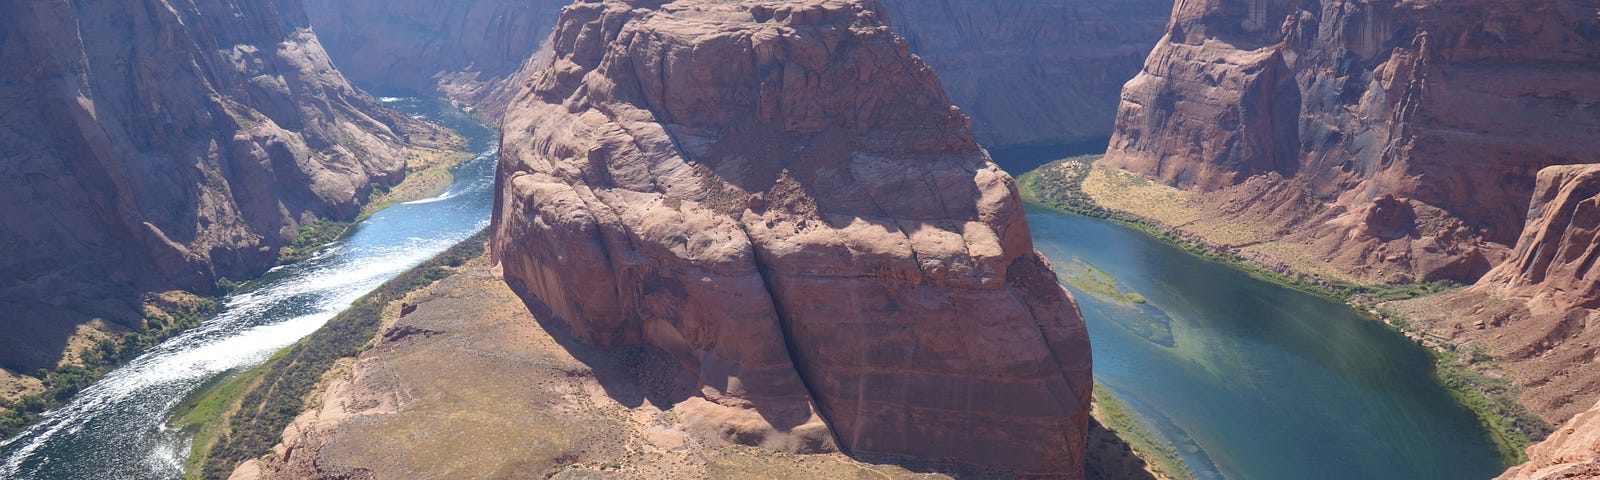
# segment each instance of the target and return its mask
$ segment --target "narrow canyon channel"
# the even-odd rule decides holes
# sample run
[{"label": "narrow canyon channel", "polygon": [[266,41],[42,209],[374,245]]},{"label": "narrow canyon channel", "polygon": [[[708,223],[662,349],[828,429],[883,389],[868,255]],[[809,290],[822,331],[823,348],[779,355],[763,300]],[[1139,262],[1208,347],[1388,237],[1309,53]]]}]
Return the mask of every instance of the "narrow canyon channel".
[{"label": "narrow canyon channel", "polygon": [[229,374],[262,363],[276,351],[310,334],[356,299],[390,279],[488,226],[498,142],[497,132],[441,101],[385,97],[385,103],[398,110],[454,129],[468,139],[471,150],[482,154],[453,170],[456,180],[446,192],[434,198],[390,206],[358,224],[355,231],[309,260],[276,269],[225,299],[223,312],[197,328],[170,339],[95,383],[23,434],[0,443],[0,479],[182,479],[182,464],[189,451],[189,435],[164,426],[172,412],[188,395]]},{"label": "narrow canyon channel", "polygon": [[[1456,402],[1434,378],[1432,358],[1422,347],[1345,305],[1261,281],[1225,265],[1208,262],[1137,231],[1113,223],[1030,205],[1027,211],[1036,247],[1049,258],[1079,303],[1091,335],[1096,380],[1136,409],[1148,429],[1169,441],[1199,478],[1240,480],[1319,479],[1473,480],[1493,478],[1506,468],[1474,416]],[[996,153],[997,161],[1016,175],[1041,165],[1038,152]]]}]

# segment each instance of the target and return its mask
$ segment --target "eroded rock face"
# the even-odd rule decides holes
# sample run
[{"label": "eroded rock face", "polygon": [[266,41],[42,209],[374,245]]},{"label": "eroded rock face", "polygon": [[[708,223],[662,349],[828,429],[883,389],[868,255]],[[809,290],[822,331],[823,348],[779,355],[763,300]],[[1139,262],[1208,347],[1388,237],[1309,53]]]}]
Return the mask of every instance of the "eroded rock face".
[{"label": "eroded rock face", "polygon": [[1600,404],[1593,409],[1578,414],[1545,440],[1528,448],[1529,462],[1511,468],[1496,480],[1550,480],[1600,478]]},{"label": "eroded rock face", "polygon": [[306,0],[306,7],[315,30],[339,68],[357,84],[383,92],[412,92],[423,95],[441,94],[463,105],[496,119],[517,89],[507,87],[548,37],[561,9],[571,0]]},{"label": "eroded rock face", "polygon": [[351,87],[330,64],[296,1],[191,0],[171,2],[79,0],[43,0],[0,4],[0,149],[0,290],[0,364],[26,372],[53,366],[75,325],[96,317],[132,325],[138,323],[139,292],[178,289],[209,292],[220,277],[241,278],[266,268],[301,226],[320,217],[354,217],[373,186],[397,183],[403,175],[405,128],[424,128],[412,120],[379,107]]},{"label": "eroded rock face", "polygon": [[[1475,280],[1503,258],[1523,227],[1525,199],[1533,192],[1534,176],[1544,166],[1591,162],[1600,138],[1600,20],[1595,2],[1572,0],[1372,1],[1209,0],[1183,3],[1141,74],[1127,85],[1106,162],[1180,186],[1219,192],[1217,204],[1229,203],[1242,219],[1269,222],[1359,278],[1378,281]],[[1314,208],[1298,208],[1280,220],[1260,216],[1281,209],[1284,195],[1259,195],[1263,187],[1236,188],[1264,177],[1317,199]],[[1410,206],[1417,218],[1410,224],[1365,225],[1364,213],[1389,196]]]},{"label": "eroded rock face", "polygon": [[588,344],[610,347],[644,343],[671,353],[695,379],[708,405],[700,422],[730,441],[801,452],[839,447],[854,453],[903,455],[1074,478],[1081,476],[1091,378],[1087,335],[1075,305],[1032,245],[1014,182],[974,143],[968,121],[950,104],[938,79],[883,22],[884,9],[874,0],[776,0],[751,2],[610,0],[575,4],[565,10],[553,35],[554,64],[535,75],[505,116],[493,227],[493,252],[507,279],[534,308],[559,316]]},{"label": "eroded rock face", "polygon": [[1600,254],[1600,165],[1550,166],[1539,173],[1534,195],[1527,214],[1530,221],[1509,258],[1471,287],[1436,298],[1414,301],[1430,304],[1415,316],[1419,326],[1454,343],[1479,347],[1496,357],[1507,378],[1520,388],[1519,400],[1550,423],[1559,425],[1600,400],[1600,371],[1589,367],[1600,348],[1600,329],[1591,328],[1600,317],[1600,273],[1594,262]]},{"label": "eroded rock face", "polygon": [[1122,85],[1137,73],[1146,55],[1165,30],[1174,2],[1166,0],[1101,1],[1089,0],[883,0],[894,29],[908,40],[911,50],[937,70],[952,100],[972,117],[977,139],[989,149],[1029,145],[1054,145],[1101,141],[1110,135]]}]

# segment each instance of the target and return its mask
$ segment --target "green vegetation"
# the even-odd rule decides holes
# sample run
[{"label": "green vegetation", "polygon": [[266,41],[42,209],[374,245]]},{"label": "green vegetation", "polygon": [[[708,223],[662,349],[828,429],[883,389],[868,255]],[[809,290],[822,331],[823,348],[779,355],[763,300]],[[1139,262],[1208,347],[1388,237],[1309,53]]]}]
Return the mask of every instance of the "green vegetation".
[{"label": "green vegetation", "polygon": [[118,366],[132,359],[146,350],[183,331],[196,326],[216,313],[221,307],[214,299],[176,293],[170,293],[154,297],[146,303],[142,325],[138,330],[126,333],[119,339],[105,339],[82,351],[78,364],[64,363],[51,370],[41,369],[34,375],[43,382],[44,392],[27,395],[0,410],[0,438],[9,438],[39,419],[40,414],[65,402],[74,395]]},{"label": "green vegetation", "polygon": [[203,460],[209,457],[218,440],[225,435],[226,419],[234,414],[242,402],[245,393],[259,384],[260,379],[266,371],[266,365],[275,361],[288,350],[283,350],[263,364],[234,375],[216,381],[187,398],[176,410],[176,418],[170,423],[171,427],[185,431],[193,436],[190,455],[185,462],[186,478],[199,479]]},{"label": "green vegetation", "polygon": [[1182,460],[1175,447],[1153,434],[1144,427],[1130,408],[1107,389],[1096,383],[1093,388],[1092,394],[1094,403],[1093,416],[1106,429],[1125,442],[1163,478],[1175,480],[1195,480],[1195,475]]},{"label": "green vegetation", "polygon": [[311,258],[321,248],[345,235],[353,226],[354,222],[344,222],[326,219],[322,219],[310,225],[304,226],[290,244],[281,248],[278,253],[277,264],[281,265],[295,263]]},{"label": "green vegetation", "polygon": [[[1098,156],[1084,156],[1061,160],[1022,175],[1017,180],[1025,200],[1066,212],[1119,223],[1171,244],[1195,256],[1230,266],[1258,279],[1348,305],[1363,313],[1376,312],[1376,317],[1397,331],[1415,333],[1408,320],[1378,306],[1384,302],[1421,297],[1451,291],[1459,286],[1445,282],[1399,285],[1364,285],[1312,276],[1283,274],[1250,262],[1241,257],[1147,218],[1102,207],[1081,190],[1082,184]],[[1492,356],[1475,349],[1465,355],[1456,346],[1446,344],[1432,351],[1436,361],[1436,378],[1462,406],[1473,412],[1509,466],[1526,460],[1524,450],[1533,440],[1545,438],[1553,430],[1548,424],[1517,401],[1517,391],[1505,380],[1491,377],[1479,372],[1496,369]]]},{"label": "green vegetation", "polygon": [[[181,423],[198,432],[215,432],[216,438],[196,438],[195,444],[208,443],[211,447],[208,455],[191,457],[191,465],[199,468],[189,472],[208,478],[226,478],[236,465],[266,453],[277,443],[284,428],[307,407],[310,395],[323,376],[339,359],[356,356],[371,346],[381,324],[385,306],[454,273],[454,268],[483,253],[488,234],[484,231],[387,282],[371,293],[355,301],[349,309],[336,316],[313,334],[280,352],[260,368],[260,373],[241,375],[209,390],[207,394],[193,400],[194,407]],[[212,416],[211,412],[230,410],[233,414]],[[228,396],[240,396],[239,401],[230,400]]]},{"label": "green vegetation", "polygon": [[1517,401],[1518,393],[1508,380],[1486,376],[1479,369],[1494,369],[1493,358],[1479,347],[1465,348],[1449,346],[1435,353],[1438,363],[1437,376],[1440,381],[1462,405],[1474,413],[1501,455],[1506,467],[1528,461],[1524,450],[1537,439],[1544,439],[1555,429]]},{"label": "green vegetation", "polygon": [[1064,266],[1060,277],[1069,284],[1081,290],[1110,301],[1126,304],[1143,304],[1148,301],[1141,295],[1133,292],[1124,292],[1118,288],[1116,280],[1108,274],[1091,266],[1079,258],[1074,257],[1069,265]]}]

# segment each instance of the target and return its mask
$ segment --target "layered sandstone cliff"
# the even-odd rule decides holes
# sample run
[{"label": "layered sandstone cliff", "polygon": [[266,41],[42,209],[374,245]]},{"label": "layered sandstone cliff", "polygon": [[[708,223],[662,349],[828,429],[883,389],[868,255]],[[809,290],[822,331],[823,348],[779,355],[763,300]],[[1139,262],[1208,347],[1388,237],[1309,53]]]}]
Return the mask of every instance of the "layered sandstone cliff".
[{"label": "layered sandstone cliff", "polygon": [[1471,287],[1436,298],[1425,298],[1400,304],[1419,327],[1455,344],[1484,349],[1498,360],[1508,379],[1521,388],[1520,401],[1553,424],[1559,424],[1600,401],[1600,372],[1589,365],[1600,350],[1600,329],[1590,329],[1600,318],[1600,272],[1595,263],[1600,254],[1600,165],[1550,166],[1539,173],[1535,193],[1527,213],[1529,221],[1510,257]]},{"label": "layered sandstone cliff", "polygon": [[426,127],[378,106],[350,86],[331,65],[296,1],[185,0],[169,1],[50,0],[0,3],[0,128],[0,288],[0,365],[25,372],[54,366],[70,336],[93,318],[137,326],[141,292],[181,289],[210,293],[219,278],[243,278],[266,268],[301,227],[321,217],[354,217],[374,186],[393,184],[403,177],[405,130]]},{"label": "layered sandstone cliff", "polygon": [[975,136],[989,149],[1029,145],[1060,145],[1104,140],[1111,133],[1119,92],[1125,82],[1139,72],[1143,60],[1164,31],[1173,6],[1172,0],[1099,1],[1091,0],[883,0],[894,29],[908,40],[911,50],[937,70],[952,100],[973,118]]},{"label": "layered sandstone cliff", "polygon": [[1600,23],[1594,2],[1585,0],[1354,1],[1206,0],[1179,4],[1167,34],[1148,58],[1143,72],[1126,86],[1106,162],[1181,187],[1207,192],[1207,204],[1237,224],[1253,225],[1310,258],[1327,262],[1359,281],[1412,282],[1445,279],[1472,282],[1505,257],[1522,228],[1536,173],[1545,166],[1592,162],[1600,140]]},{"label": "layered sandstone cliff", "polygon": [[495,119],[516,91],[514,78],[549,36],[561,9],[571,0],[469,0],[461,1],[405,0],[382,1],[360,0],[306,0],[306,9],[317,34],[342,72],[360,86],[382,92],[408,92],[425,95],[441,94],[462,105],[476,110]]},{"label": "layered sandstone cliff", "polygon": [[610,0],[568,6],[553,36],[554,64],[535,75],[505,116],[493,227],[493,252],[508,281],[532,307],[568,321],[579,340],[602,347],[648,344],[671,354],[694,380],[705,407],[684,416],[729,441],[794,451],[820,451],[838,447],[852,453],[901,455],[1068,477],[1081,476],[1091,378],[1087,333],[1072,301],[1032,246],[1015,185],[974,142],[968,121],[948,101],[938,79],[887,26],[876,0],[774,0],[749,2]]}]

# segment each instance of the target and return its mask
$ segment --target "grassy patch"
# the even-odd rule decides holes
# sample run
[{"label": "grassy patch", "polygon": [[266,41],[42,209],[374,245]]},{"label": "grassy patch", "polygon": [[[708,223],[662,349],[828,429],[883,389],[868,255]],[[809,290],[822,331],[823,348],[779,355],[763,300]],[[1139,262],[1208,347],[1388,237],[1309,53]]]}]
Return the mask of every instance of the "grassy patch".
[{"label": "grassy patch", "polygon": [[355,223],[326,219],[322,219],[310,225],[304,226],[290,244],[280,248],[278,253],[277,264],[282,265],[296,263],[311,258],[315,253],[328,244],[340,238],[350,231]]},{"label": "grassy patch", "polygon": [[1108,390],[1096,383],[1093,388],[1094,405],[1092,411],[1094,417],[1105,428],[1127,443],[1138,457],[1144,460],[1160,478],[1176,480],[1195,480],[1195,475],[1182,460],[1175,447],[1161,439],[1143,427],[1130,407],[1124,403]]},{"label": "grassy patch", "polygon": [[[266,368],[264,364],[234,375],[229,376],[211,384],[187,398],[176,411],[176,417],[168,425],[192,435],[191,451],[185,463],[186,478],[200,479],[201,461],[209,456],[216,443],[227,434],[227,424],[224,420],[234,414],[242,403],[245,393],[259,384]],[[267,363],[276,360],[276,356]]]},{"label": "grassy patch", "polygon": [[[389,304],[454,273],[454,268],[483,253],[488,233],[484,231],[385,283],[372,292],[355,301],[349,309],[339,314],[311,335],[282,351],[261,367],[260,379],[246,389],[234,413],[207,420],[208,424],[190,424],[195,428],[210,428],[220,432],[213,447],[202,457],[191,457],[191,462],[198,467],[198,474],[206,478],[226,478],[237,465],[266,453],[277,443],[285,427],[306,408],[310,395],[326,372],[340,359],[355,356],[370,347],[382,322],[382,310]],[[228,424],[225,429],[219,426],[224,421]]]},{"label": "grassy patch", "polygon": [[103,340],[81,352],[79,364],[60,364],[52,370],[41,369],[33,375],[42,381],[44,392],[24,396],[0,410],[0,438],[9,438],[39,419],[40,414],[64,403],[77,393],[112,370],[161,342],[212,317],[221,307],[216,300],[181,292],[168,292],[148,297],[145,303],[142,326],[136,331],[125,333],[121,338]]},{"label": "grassy patch", "polygon": [[1436,353],[1438,361],[1437,375],[1440,381],[1457,401],[1474,413],[1487,435],[1499,452],[1506,467],[1528,461],[1525,451],[1536,439],[1543,439],[1553,432],[1554,428],[1517,401],[1518,393],[1509,381],[1482,374],[1480,369],[1494,369],[1493,358],[1478,347],[1468,348],[1449,346]]}]

